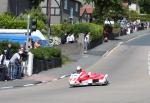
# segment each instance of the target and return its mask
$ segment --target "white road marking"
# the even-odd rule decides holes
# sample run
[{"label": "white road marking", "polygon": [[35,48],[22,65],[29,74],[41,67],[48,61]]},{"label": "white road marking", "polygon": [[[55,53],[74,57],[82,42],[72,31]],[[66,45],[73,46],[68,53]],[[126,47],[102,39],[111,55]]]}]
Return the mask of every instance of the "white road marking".
[{"label": "white road marking", "polygon": [[104,57],[108,56],[115,50],[119,47],[120,47],[121,44],[123,44],[123,42],[119,42],[116,47],[115,47],[111,50],[106,52],[103,56]]},{"label": "white road marking", "polygon": [[12,86],[8,86],[10,87],[3,87],[0,89],[10,89],[14,87]]},{"label": "white road marking", "polygon": [[24,86],[24,87],[33,86],[35,84],[27,84],[25,85]]}]

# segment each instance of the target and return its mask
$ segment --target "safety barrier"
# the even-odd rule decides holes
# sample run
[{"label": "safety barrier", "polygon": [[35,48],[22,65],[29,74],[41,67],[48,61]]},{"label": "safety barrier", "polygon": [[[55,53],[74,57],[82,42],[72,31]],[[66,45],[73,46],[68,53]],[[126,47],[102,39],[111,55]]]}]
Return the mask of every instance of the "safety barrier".
[{"label": "safety barrier", "polygon": [[20,79],[24,76],[26,75],[27,70],[27,66],[25,65],[19,64],[21,65],[17,65],[13,63],[9,63],[8,67],[5,65],[0,65],[0,81],[9,80]]}]

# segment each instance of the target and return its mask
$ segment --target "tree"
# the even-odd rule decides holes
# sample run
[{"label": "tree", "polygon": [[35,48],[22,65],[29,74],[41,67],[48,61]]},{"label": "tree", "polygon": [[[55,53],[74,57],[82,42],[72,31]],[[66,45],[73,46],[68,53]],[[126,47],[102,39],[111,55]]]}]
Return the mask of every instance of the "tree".
[{"label": "tree", "polygon": [[[95,5],[95,10],[94,17],[99,18],[97,19],[102,20],[106,17],[108,17],[108,14],[115,12],[116,14],[116,12],[121,10],[122,9],[122,5],[121,4],[122,0],[85,0],[86,3],[94,3]],[[118,15],[117,13],[116,15]]]},{"label": "tree", "polygon": [[141,13],[145,13],[150,14],[150,8],[149,10],[150,4],[150,0],[129,0],[133,3],[135,3],[139,4]]},{"label": "tree", "polygon": [[37,8],[42,1],[45,1],[43,0],[30,0],[33,7],[36,8]]},{"label": "tree", "polygon": [[150,8],[149,10],[150,6],[150,0],[138,0],[138,4],[140,5],[141,13],[145,13],[150,14]]}]

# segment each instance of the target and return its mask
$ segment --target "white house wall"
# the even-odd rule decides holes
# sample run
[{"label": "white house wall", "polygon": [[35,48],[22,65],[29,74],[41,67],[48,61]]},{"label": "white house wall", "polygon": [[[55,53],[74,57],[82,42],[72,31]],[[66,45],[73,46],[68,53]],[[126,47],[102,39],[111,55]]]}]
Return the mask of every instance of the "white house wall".
[{"label": "white house wall", "polygon": [[40,7],[41,5],[42,11],[45,15],[46,13],[47,15],[47,0],[43,0],[45,1],[41,2]]},{"label": "white house wall", "polygon": [[60,16],[51,16],[51,24],[59,24],[60,22]]},{"label": "white house wall", "polygon": [[[60,0],[57,0],[56,0],[56,1],[54,0],[51,0],[51,7],[58,7],[58,5],[59,3],[60,6]],[[58,3],[58,4],[56,2],[57,1],[59,2]]]},{"label": "white house wall", "polygon": [[47,7],[47,0],[45,0],[41,2],[40,6],[43,7]]},{"label": "white house wall", "polygon": [[136,12],[140,13],[140,8],[138,4],[132,3],[133,4],[129,5],[129,9],[134,11],[138,11]]},{"label": "white house wall", "polygon": [[8,10],[8,0],[0,0],[0,13],[7,12]]}]

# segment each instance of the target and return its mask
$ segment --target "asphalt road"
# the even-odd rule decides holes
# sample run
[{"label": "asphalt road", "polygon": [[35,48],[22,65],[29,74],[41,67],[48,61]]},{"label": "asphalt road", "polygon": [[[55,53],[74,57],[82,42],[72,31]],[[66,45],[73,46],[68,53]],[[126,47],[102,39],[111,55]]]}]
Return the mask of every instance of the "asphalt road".
[{"label": "asphalt road", "polygon": [[0,102],[3,103],[58,103],[150,103],[150,77],[149,72],[150,66],[150,32],[148,35],[142,36],[131,41],[126,42],[115,48],[105,57],[99,60],[88,69],[88,71],[97,72],[108,73],[110,77],[109,79],[110,83],[108,86],[93,86],[83,87],[73,88],[69,88],[68,82],[68,78],[63,79],[56,81],[44,84],[39,85],[37,86],[13,89],[4,90],[0,91]]}]

